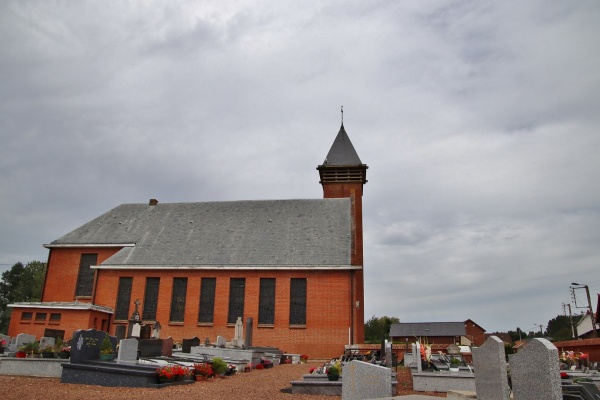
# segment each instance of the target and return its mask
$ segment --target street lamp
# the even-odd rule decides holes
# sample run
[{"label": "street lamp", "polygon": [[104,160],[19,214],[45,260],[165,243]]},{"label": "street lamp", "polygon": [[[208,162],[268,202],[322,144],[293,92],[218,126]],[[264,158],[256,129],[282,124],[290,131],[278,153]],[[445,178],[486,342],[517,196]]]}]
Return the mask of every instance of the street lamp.
[{"label": "street lamp", "polygon": [[585,285],[577,283],[571,283],[572,285],[577,286],[580,288],[585,288],[588,301],[588,304],[593,331],[593,335],[594,337],[598,337],[595,318],[592,307],[589,289],[588,285]]}]

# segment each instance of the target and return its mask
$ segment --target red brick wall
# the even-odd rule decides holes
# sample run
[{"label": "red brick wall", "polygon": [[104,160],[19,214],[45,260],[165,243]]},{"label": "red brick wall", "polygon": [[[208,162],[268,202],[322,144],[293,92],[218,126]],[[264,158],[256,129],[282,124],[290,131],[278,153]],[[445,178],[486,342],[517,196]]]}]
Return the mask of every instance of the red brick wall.
[{"label": "red brick wall", "polygon": [[[12,313],[8,334],[10,336],[15,336],[21,333],[26,333],[34,335],[39,339],[44,335],[44,329],[64,330],[65,334],[64,339],[70,339],[77,329],[88,329],[94,327],[99,330],[102,328],[102,320],[106,321],[104,326],[108,326],[109,314],[91,310],[77,310],[48,308],[14,307]],[[50,322],[50,313],[57,313],[61,314],[61,318],[60,322]],[[36,321],[36,313],[46,313],[47,315],[44,322]],[[31,312],[33,317],[31,320],[23,320],[21,314],[25,312]]]},{"label": "red brick wall", "polygon": [[[97,287],[104,289],[96,291],[95,303],[115,309],[119,277],[133,277],[133,283],[129,316],[133,311],[135,298],[144,301],[144,296],[146,277],[161,277],[157,313],[157,319],[162,324],[161,337],[172,336],[175,341],[196,336],[203,340],[207,337],[214,342],[218,334],[231,341],[234,335],[234,325],[227,326],[227,319],[229,296],[229,278],[246,278],[244,312],[244,326],[248,316],[254,320],[253,346],[275,346],[286,352],[306,354],[312,357],[327,358],[341,355],[348,340],[348,329],[350,325],[350,308],[353,303],[350,297],[350,271],[263,271],[249,270],[245,271],[189,270],[135,271],[99,270]],[[307,278],[307,319],[306,328],[294,328],[289,326],[289,294],[290,278]],[[276,278],[276,299],[275,322],[273,327],[258,327],[259,278]],[[198,326],[199,299],[201,277],[217,277],[214,321],[212,326]],[[184,323],[169,323],[172,286],[173,277],[188,277],[188,282]],[[116,322],[112,324],[110,332],[114,335]],[[138,311],[142,312],[143,303]]]},{"label": "red brick wall", "polygon": [[[75,300],[75,294],[81,254],[86,253],[98,253],[98,258],[97,263],[99,264],[103,262],[118,251],[120,247],[116,248],[54,248],[50,250],[49,259],[44,288],[42,295],[42,302],[71,302]],[[90,302],[92,298],[79,298],[78,300],[84,302]]]},{"label": "red brick wall", "polygon": [[483,345],[486,339],[485,330],[470,320],[465,321],[466,336],[473,341],[474,346],[479,346]]}]

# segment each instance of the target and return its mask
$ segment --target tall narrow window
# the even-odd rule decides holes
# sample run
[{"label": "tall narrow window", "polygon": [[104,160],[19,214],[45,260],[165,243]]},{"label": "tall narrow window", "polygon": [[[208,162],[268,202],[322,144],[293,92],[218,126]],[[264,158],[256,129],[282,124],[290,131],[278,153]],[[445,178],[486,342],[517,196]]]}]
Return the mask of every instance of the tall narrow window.
[{"label": "tall narrow window", "polygon": [[97,262],[97,254],[81,254],[79,270],[77,281],[76,292],[75,296],[92,296],[93,285],[94,275],[94,270],[90,268],[91,265],[95,265]]},{"label": "tall narrow window", "polygon": [[290,286],[290,325],[306,325],[306,316],[307,282],[306,278],[292,278]]},{"label": "tall narrow window", "polygon": [[216,278],[201,278],[201,288],[199,310],[198,323],[213,323],[214,313],[215,294],[216,286]]},{"label": "tall narrow window", "polygon": [[119,277],[119,283],[117,296],[116,307],[114,318],[116,320],[127,320],[129,316],[129,310],[131,298],[132,283],[133,279],[132,277]]},{"label": "tall narrow window", "polygon": [[171,303],[170,322],[184,322],[184,314],[186,301],[187,283],[187,278],[173,278],[173,286]]},{"label": "tall narrow window", "polygon": [[245,278],[231,278],[230,281],[229,306],[228,313],[228,324],[235,324],[238,317],[244,318],[244,308],[245,286]]},{"label": "tall narrow window", "polygon": [[146,284],[144,300],[143,307],[142,319],[148,321],[156,321],[156,315],[158,300],[160,282],[160,278],[153,278],[146,278]]},{"label": "tall narrow window", "polygon": [[274,324],[275,304],[275,278],[261,278],[260,281],[259,304],[258,324],[267,324],[271,325]]}]

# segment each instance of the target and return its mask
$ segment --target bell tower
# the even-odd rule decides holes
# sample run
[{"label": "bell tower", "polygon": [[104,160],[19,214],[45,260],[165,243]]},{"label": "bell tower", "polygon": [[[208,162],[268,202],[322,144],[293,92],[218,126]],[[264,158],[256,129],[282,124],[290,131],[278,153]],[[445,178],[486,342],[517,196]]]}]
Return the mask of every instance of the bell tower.
[{"label": "bell tower", "polygon": [[350,313],[351,343],[364,343],[364,285],[363,262],[363,238],[362,205],[363,187],[366,182],[366,172],[368,166],[362,163],[344,128],[343,121],[340,129],[322,165],[317,166],[320,176],[320,182],[323,188],[323,198],[350,198],[353,221],[352,232],[351,264],[353,268],[350,272],[351,298],[349,314]]}]

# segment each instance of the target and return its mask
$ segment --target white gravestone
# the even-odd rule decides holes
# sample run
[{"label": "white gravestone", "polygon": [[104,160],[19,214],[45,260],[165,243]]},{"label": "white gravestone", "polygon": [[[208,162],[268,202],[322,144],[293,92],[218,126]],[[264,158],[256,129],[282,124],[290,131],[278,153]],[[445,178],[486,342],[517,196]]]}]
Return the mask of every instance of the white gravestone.
[{"label": "white gravestone", "polygon": [[131,336],[136,338],[140,338],[141,326],[139,323],[135,323],[134,325],[133,323],[132,329]]}]

